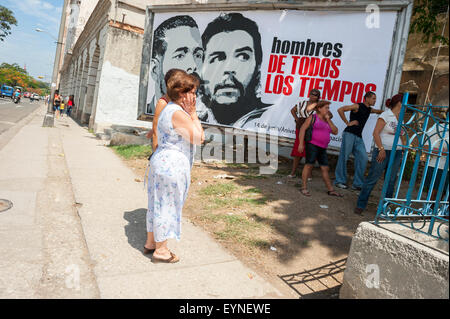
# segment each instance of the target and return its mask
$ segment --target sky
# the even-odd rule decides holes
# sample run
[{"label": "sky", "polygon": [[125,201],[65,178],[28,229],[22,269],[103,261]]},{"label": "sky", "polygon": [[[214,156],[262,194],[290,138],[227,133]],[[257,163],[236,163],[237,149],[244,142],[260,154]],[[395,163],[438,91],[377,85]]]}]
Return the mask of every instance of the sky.
[{"label": "sky", "polygon": [[[19,64],[23,69],[24,65],[29,74],[37,79],[50,83],[53,70],[53,66],[56,48],[62,9],[64,0],[0,0],[1,5],[11,10],[17,21],[17,26],[12,26],[10,35],[0,42],[0,64],[4,62],[11,64],[15,63]],[[37,28],[44,30],[48,33],[34,31]],[[43,76],[45,79],[38,79],[37,76]]]}]

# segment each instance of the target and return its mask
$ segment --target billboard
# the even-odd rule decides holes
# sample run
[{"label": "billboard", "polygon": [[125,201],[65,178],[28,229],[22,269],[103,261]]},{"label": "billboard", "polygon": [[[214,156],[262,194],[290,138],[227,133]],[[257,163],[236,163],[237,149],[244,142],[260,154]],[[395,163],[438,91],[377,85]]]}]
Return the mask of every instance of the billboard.
[{"label": "billboard", "polygon": [[[252,10],[236,12],[155,12],[153,19],[153,37],[149,72],[145,114],[153,114],[156,102],[165,92],[164,74],[171,68],[179,68],[199,76],[202,82],[198,92],[197,112],[202,122],[214,125],[238,128],[248,131],[259,132],[295,139],[295,122],[290,111],[295,104],[307,102],[310,89],[318,89],[321,93],[321,99],[331,101],[330,109],[334,116],[333,121],[339,129],[339,135],[333,136],[329,146],[339,148],[345,125],[336,111],[341,106],[362,102],[366,91],[374,91],[378,98],[374,108],[380,109],[384,104],[382,100],[388,71],[397,15],[397,11],[380,11],[376,27],[368,24],[368,13],[351,11]],[[377,117],[374,113],[367,122],[362,136],[369,153],[372,143],[372,133]]]}]

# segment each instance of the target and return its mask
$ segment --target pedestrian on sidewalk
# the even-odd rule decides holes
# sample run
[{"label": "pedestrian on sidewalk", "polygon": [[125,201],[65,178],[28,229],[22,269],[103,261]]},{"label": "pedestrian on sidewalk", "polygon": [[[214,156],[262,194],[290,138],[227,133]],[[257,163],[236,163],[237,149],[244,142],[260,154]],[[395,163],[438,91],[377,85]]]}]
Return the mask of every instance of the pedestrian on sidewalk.
[{"label": "pedestrian on sidewalk", "polygon": [[64,97],[61,97],[60,110],[60,115],[62,119],[63,117],[63,115],[65,111],[65,102]]},{"label": "pedestrian on sidewalk", "polygon": [[74,105],[74,95],[70,95],[67,103],[67,115],[70,117],[72,109],[73,109]]},{"label": "pedestrian on sidewalk", "polygon": [[[340,197],[344,196],[336,192],[333,188],[329,175],[329,168],[326,150],[330,141],[330,134],[337,135],[338,133],[338,129],[331,120],[332,116],[331,112],[329,111],[331,102],[327,101],[318,101],[316,108],[316,113],[310,116],[305,122],[300,129],[300,139],[298,151],[301,153],[306,150],[306,162],[302,172],[302,186],[301,193],[306,196],[311,196],[310,192],[308,191],[307,184],[308,177],[311,175],[311,171],[317,159],[320,166],[323,179],[328,190],[327,195]],[[310,141],[305,141],[306,130],[312,125],[312,132]]]},{"label": "pedestrian on sidewalk", "polygon": [[144,246],[144,253],[153,253],[152,262],[161,262],[174,263],[179,261],[178,257],[168,249],[167,242],[170,237],[180,241],[182,208],[186,199],[190,182],[190,172],[193,164],[194,148],[192,144],[198,145],[204,142],[204,133],[196,111],[196,92],[199,85],[198,78],[183,71],[171,77],[167,84],[167,93],[171,101],[160,113],[157,128],[158,146],[150,161],[150,169],[148,181],[148,208],[146,221],[147,229],[147,240]]},{"label": "pedestrian on sidewalk", "polygon": [[59,116],[59,112],[60,108],[61,98],[58,91],[55,91],[54,95],[53,104],[53,109],[55,113],[56,118],[60,117]]},{"label": "pedestrian on sidewalk", "polygon": [[320,98],[320,91],[316,89],[311,89],[309,96],[309,100],[305,103],[304,101],[300,106],[300,102],[291,109],[291,113],[295,120],[296,124],[296,138],[290,155],[294,158],[293,161],[292,171],[288,177],[290,178],[294,178],[301,159],[301,158],[305,157],[305,152],[300,153],[298,152],[300,128],[308,117],[313,113],[316,106]]},{"label": "pedestrian on sidewalk", "polygon": [[[402,104],[403,94],[398,94],[386,101],[387,110],[382,113],[379,117],[373,132],[374,141],[376,145],[372,153],[372,161],[368,176],[365,179],[360,192],[354,212],[360,216],[366,208],[370,194],[377,182],[383,174],[389,162],[398,123],[398,119]],[[398,173],[401,163],[403,155],[403,149],[398,146],[396,150],[390,178],[385,197],[392,198]],[[405,144],[404,131],[400,136]]]},{"label": "pedestrian on sidewalk", "polygon": [[[350,105],[344,106],[338,109],[338,114],[347,126],[342,135],[342,140],[338,160],[335,171],[336,180],[334,181],[335,186],[343,189],[347,189],[347,162],[351,152],[354,156],[355,171],[352,188],[354,190],[360,190],[363,183],[366,166],[368,161],[368,157],[362,136],[362,132],[371,113],[381,114],[383,110],[378,110],[371,107],[375,105],[376,99],[376,94],[370,91],[365,94],[363,103],[358,103]],[[348,121],[345,115],[345,112],[350,112],[350,121]]]}]

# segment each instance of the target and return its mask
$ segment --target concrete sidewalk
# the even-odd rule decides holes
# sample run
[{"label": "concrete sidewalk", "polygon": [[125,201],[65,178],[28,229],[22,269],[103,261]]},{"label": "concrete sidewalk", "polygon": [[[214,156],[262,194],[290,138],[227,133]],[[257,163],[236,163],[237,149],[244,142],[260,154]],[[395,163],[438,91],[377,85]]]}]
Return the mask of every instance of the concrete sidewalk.
[{"label": "concrete sidewalk", "polygon": [[[279,291],[223,249],[202,230],[183,219],[181,241],[170,240],[169,246],[182,260],[177,264],[153,264],[149,258],[141,253],[146,237],[145,221],[147,198],[142,182],[135,182],[136,175],[100,140],[69,118],[55,119],[55,128],[41,128],[45,108],[41,108],[31,122],[22,129],[0,152],[0,198],[7,198],[14,201],[14,209],[0,214],[0,277],[0,298],[32,297],[61,298],[69,297],[95,298],[284,298]],[[10,276],[25,275],[16,273],[26,263],[27,283],[20,283]],[[52,278],[48,286],[44,285],[46,276]],[[58,208],[67,213],[58,215]],[[81,277],[78,282],[76,276],[79,271]],[[46,212],[45,207],[49,208],[53,213]],[[17,184],[11,188],[11,180]],[[5,265],[4,256],[9,258]]]}]

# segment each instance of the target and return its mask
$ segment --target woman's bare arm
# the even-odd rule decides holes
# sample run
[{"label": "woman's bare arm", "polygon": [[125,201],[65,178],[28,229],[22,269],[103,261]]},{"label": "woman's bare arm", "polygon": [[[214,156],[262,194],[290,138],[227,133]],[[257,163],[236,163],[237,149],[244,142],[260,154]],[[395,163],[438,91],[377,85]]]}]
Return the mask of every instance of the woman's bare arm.
[{"label": "woman's bare arm", "polygon": [[172,123],[174,128],[184,139],[192,144],[199,145],[203,143],[205,138],[203,129],[198,118],[196,114],[189,115],[182,111],[175,111],[172,118]]},{"label": "woman's bare arm", "polygon": [[299,143],[298,150],[301,154],[303,152],[305,145],[305,140],[304,142],[306,129],[310,126],[312,120],[312,116],[309,116],[305,121],[301,127],[299,133]]},{"label": "woman's bare arm", "polygon": [[152,144],[152,151],[154,152],[156,149],[158,145],[157,142],[157,127],[159,116],[161,112],[167,104],[167,103],[165,100],[161,99],[159,99],[156,105],[155,110],[155,114],[153,120],[152,128],[153,130],[152,139],[153,137]]},{"label": "woman's bare arm", "polygon": [[297,115],[296,108],[297,110],[297,105],[296,105],[291,109],[291,113],[295,120],[296,121],[300,120],[299,119]]}]

